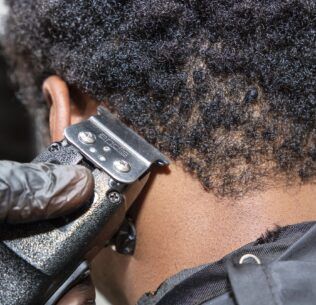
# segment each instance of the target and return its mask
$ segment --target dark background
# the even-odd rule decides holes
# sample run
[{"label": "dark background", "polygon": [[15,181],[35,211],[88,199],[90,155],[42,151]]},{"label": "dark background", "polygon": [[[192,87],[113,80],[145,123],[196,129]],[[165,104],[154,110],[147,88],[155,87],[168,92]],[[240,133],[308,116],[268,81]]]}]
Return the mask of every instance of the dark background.
[{"label": "dark background", "polygon": [[0,50],[0,160],[13,160],[23,162],[27,162],[31,160],[34,154],[33,151],[34,143],[32,139],[32,126],[26,109],[21,102],[16,99],[13,87],[10,83],[8,75],[7,66]]}]

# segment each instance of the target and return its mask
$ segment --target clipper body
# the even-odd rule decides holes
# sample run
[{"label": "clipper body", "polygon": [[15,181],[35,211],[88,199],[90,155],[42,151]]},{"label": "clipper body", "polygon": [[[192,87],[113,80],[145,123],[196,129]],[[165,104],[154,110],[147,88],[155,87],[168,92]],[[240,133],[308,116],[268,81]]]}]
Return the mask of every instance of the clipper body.
[{"label": "clipper body", "polygon": [[81,209],[74,214],[64,218],[32,224],[26,224],[17,226],[1,225],[0,230],[0,305],[53,305],[75,283],[88,273],[88,262],[96,255],[100,249],[108,244],[123,222],[127,211],[139,194],[147,181],[152,165],[156,163],[161,166],[167,165],[168,161],[162,154],[117,120],[103,108],[99,108],[99,114],[83,122],[66,129],[64,142],[55,143],[46,151],[36,158],[33,162],[49,162],[61,164],[81,164],[91,169],[95,180],[95,196]]}]

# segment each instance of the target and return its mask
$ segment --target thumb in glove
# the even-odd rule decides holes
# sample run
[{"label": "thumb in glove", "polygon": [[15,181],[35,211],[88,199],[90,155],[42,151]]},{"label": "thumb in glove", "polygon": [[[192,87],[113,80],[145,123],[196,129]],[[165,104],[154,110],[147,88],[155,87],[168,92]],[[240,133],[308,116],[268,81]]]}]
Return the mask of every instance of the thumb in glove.
[{"label": "thumb in glove", "polygon": [[0,161],[0,222],[13,223],[29,222],[54,218],[71,212],[84,203],[93,195],[94,183],[91,172],[83,166],[72,166],[58,165],[46,163],[36,164],[22,164],[10,161]]}]

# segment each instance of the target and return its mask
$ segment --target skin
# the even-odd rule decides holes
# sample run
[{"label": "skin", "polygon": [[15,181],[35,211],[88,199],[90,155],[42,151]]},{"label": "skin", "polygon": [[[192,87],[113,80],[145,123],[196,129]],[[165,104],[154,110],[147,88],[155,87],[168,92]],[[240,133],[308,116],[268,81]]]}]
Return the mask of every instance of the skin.
[{"label": "skin", "polygon": [[[168,170],[158,171],[153,174],[149,183],[136,203],[131,215],[135,221],[138,237],[135,255],[131,257],[120,255],[110,249],[103,249],[93,262],[93,279],[97,286],[109,299],[114,305],[135,304],[142,295],[149,291],[155,291],[162,282],[179,271],[215,261],[239,247],[256,239],[267,230],[273,228],[276,224],[282,226],[307,221],[313,221],[316,217],[316,185],[311,184],[286,186],[281,180],[271,177],[269,187],[262,191],[254,192],[238,200],[217,198],[211,193],[205,191],[198,180],[184,170],[180,164],[172,163]],[[49,96],[51,107],[50,123],[52,138],[57,141],[63,138],[61,131],[70,124],[86,118],[95,112],[98,102],[82,95],[78,104],[70,95],[67,85],[56,76],[46,79],[43,88],[46,96]]]}]

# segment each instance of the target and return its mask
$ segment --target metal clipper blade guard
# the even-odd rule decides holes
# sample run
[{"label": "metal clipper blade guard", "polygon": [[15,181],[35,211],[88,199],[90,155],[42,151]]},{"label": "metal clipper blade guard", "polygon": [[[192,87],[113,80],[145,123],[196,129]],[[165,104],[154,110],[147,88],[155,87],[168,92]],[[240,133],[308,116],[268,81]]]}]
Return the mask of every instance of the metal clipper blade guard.
[{"label": "metal clipper blade guard", "polygon": [[94,257],[102,247],[108,244],[123,222],[127,211],[133,203],[145,185],[149,176],[151,167],[155,164],[162,166],[168,165],[168,160],[156,149],[110,114],[105,108],[99,107],[98,114],[78,124],[68,127],[65,131],[65,139],[60,143],[54,143],[33,161],[72,165],[81,164],[91,169],[95,180],[95,191],[94,198],[78,211],[72,215],[55,220],[15,226],[5,225],[0,225],[0,305],[52,305],[76,282],[88,272],[88,261]]}]

